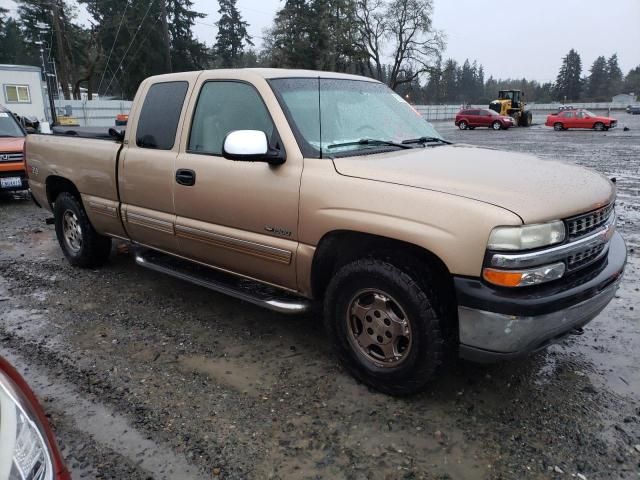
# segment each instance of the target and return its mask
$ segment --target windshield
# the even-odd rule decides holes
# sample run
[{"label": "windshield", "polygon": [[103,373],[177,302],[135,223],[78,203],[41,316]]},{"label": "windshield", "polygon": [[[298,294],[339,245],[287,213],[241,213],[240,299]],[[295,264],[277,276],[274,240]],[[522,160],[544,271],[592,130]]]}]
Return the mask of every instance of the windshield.
[{"label": "windshield", "polygon": [[404,141],[419,139],[442,139],[437,131],[415,110],[405,101],[385,85],[375,82],[341,79],[302,78],[273,79],[270,82],[291,122],[298,141],[305,155],[317,158],[326,155],[348,154],[357,151],[361,153],[369,151],[373,153],[381,149],[396,148]]},{"label": "windshield", "polygon": [[0,137],[23,137],[24,135],[23,131],[10,113],[0,111]]}]

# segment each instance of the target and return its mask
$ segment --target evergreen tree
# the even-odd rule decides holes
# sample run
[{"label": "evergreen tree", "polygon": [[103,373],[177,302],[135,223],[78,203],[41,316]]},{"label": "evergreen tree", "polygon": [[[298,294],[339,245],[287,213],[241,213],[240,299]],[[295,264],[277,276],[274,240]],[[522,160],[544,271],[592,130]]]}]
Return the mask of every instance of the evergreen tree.
[{"label": "evergreen tree", "polygon": [[[40,65],[40,47],[44,49],[46,57],[55,59],[56,68],[61,89],[66,99],[71,98],[71,86],[76,82],[78,71],[77,65],[81,63],[85,46],[80,36],[83,32],[83,28],[73,24],[76,14],[75,9],[63,0],[54,0],[45,3],[39,0],[16,0],[18,7],[19,24],[26,47],[25,52],[30,64]],[[44,42],[41,46],[35,42]]]},{"label": "evergreen tree", "polygon": [[441,83],[442,85],[442,69],[441,62],[442,61],[438,60],[435,65],[430,72],[428,81],[425,87],[425,99],[427,103],[432,104],[436,104],[441,102],[442,100]]},{"label": "evergreen tree", "polygon": [[579,100],[581,95],[582,83],[581,77],[582,67],[581,58],[577,51],[571,49],[567,55],[563,58],[563,62],[556,80],[556,98],[560,100],[575,101]]},{"label": "evergreen tree", "polygon": [[[142,80],[151,75],[166,73],[165,50],[157,47],[164,44],[160,2],[152,0],[79,0],[84,3],[96,26],[94,43],[97,57],[92,83],[100,95],[122,96],[126,98],[132,98]],[[192,11],[192,0],[166,0],[166,8],[172,71],[185,71],[203,68],[207,61],[206,48],[193,37],[192,28],[197,18],[202,18],[202,14]]]},{"label": "evergreen tree", "polygon": [[244,45],[254,45],[250,36],[247,31],[248,23],[242,20],[242,16],[236,6],[237,0],[219,0],[219,8],[218,12],[221,16],[217,23],[218,31],[216,38],[216,42],[213,49],[218,61],[222,67],[232,67],[237,66],[244,52]]},{"label": "evergreen tree", "polygon": [[587,96],[594,101],[606,101],[609,92],[609,76],[607,62],[604,56],[599,56],[593,63],[591,67],[587,83]]},{"label": "evergreen tree", "polygon": [[457,78],[458,70],[458,65],[456,61],[452,59],[448,59],[445,63],[442,73],[441,98],[446,103],[457,101],[458,91],[458,82]]},{"label": "evergreen tree", "polygon": [[310,17],[316,21],[309,21],[308,26],[310,48],[316,52],[315,56],[316,62],[315,68],[320,70],[339,71],[345,71],[363,73],[362,65],[365,60],[365,55],[358,43],[357,32],[354,26],[356,19],[356,7],[355,0],[309,0]]},{"label": "evergreen tree", "polygon": [[276,13],[273,27],[268,34],[265,44],[265,48],[270,58],[270,63],[275,67],[302,68],[315,69],[315,53],[313,49],[311,36],[312,26],[316,19],[313,18],[312,11],[306,0],[286,0],[283,8]]},{"label": "evergreen tree", "polygon": [[624,91],[627,93],[635,93],[636,95],[640,95],[640,65],[633,69],[629,71],[629,72],[625,78],[624,85]]},{"label": "evergreen tree", "polygon": [[193,34],[193,29],[196,19],[205,17],[207,15],[192,10],[193,0],[167,0],[168,30],[169,29],[172,70],[177,72],[203,69],[206,62],[207,55],[205,45],[198,41]]},{"label": "evergreen tree", "polygon": [[615,95],[620,93],[623,86],[623,74],[619,66],[617,54],[613,54],[607,61],[608,81],[608,97],[611,97]]},{"label": "evergreen tree", "polygon": [[457,100],[471,103],[470,102],[475,93],[475,77],[476,73],[470,63],[468,59],[466,59],[462,66],[457,72],[458,82],[457,81],[459,97]]},{"label": "evergreen tree", "polygon": [[0,34],[0,63],[29,65],[40,66],[40,62],[39,58],[35,58],[33,54],[33,50],[27,52],[27,45],[24,40],[23,34],[17,21],[8,16],[4,21]]},{"label": "evergreen tree", "polygon": [[485,89],[484,70],[483,66],[479,65],[475,81],[476,87],[474,102],[477,103],[487,103],[490,101],[485,98]]},{"label": "evergreen tree", "polygon": [[88,12],[99,27],[96,34],[97,49],[100,53],[100,60],[97,66],[95,83],[98,95],[107,95],[131,98],[142,80],[148,76],[164,73],[165,59],[163,49],[157,47],[163,45],[163,37],[161,27],[159,2],[119,0],[81,0],[86,6]]},{"label": "evergreen tree", "polygon": [[1,7],[0,8],[0,41],[4,36],[4,31],[8,17],[8,9]]}]

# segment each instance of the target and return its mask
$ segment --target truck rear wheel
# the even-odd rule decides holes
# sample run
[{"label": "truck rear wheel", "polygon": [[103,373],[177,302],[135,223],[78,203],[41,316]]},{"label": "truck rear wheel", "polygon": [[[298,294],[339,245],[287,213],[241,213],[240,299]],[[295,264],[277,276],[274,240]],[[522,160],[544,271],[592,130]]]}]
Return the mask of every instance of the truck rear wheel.
[{"label": "truck rear wheel", "polygon": [[104,264],[108,259],[111,249],[111,239],[98,234],[94,229],[81,203],[71,193],[63,192],[56,199],[54,205],[54,215],[56,235],[64,254],[71,264],[78,267],[91,268]]},{"label": "truck rear wheel", "polygon": [[442,311],[438,306],[439,299],[435,292],[422,285],[405,271],[386,261],[369,258],[355,261],[341,268],[329,284],[325,298],[325,325],[341,363],[357,379],[381,392],[393,395],[405,395],[424,390],[443,362],[445,351],[445,342],[437,312]]}]

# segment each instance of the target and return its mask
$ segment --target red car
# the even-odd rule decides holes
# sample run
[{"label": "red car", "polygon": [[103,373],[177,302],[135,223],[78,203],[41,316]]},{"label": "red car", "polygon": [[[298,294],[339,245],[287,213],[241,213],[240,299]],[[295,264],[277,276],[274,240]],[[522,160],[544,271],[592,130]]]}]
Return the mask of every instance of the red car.
[{"label": "red car", "polygon": [[461,110],[456,116],[455,123],[461,130],[474,129],[477,127],[487,127],[494,130],[507,129],[513,126],[514,122],[511,117],[501,115],[494,111],[489,109],[469,109],[465,110]]},{"label": "red car", "polygon": [[565,110],[554,114],[548,115],[545,125],[552,127],[557,131],[566,130],[570,128],[593,129],[599,131],[607,130],[613,128],[617,125],[617,120],[613,118],[602,116],[598,116],[584,109],[573,109],[571,110]]},{"label": "red car", "polygon": [[0,479],[23,479],[72,480],[65,466],[54,436],[47,419],[36,397],[20,374],[4,358],[0,358]]}]

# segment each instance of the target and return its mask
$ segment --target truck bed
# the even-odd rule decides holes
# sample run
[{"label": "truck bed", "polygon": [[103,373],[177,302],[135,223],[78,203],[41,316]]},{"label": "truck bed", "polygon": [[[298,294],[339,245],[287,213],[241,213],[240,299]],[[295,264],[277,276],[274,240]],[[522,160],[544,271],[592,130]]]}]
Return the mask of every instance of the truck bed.
[{"label": "truck bed", "polygon": [[124,127],[86,127],[64,126],[55,126],[51,129],[54,135],[63,136],[72,136],[84,138],[104,139],[113,140],[113,136],[109,132],[110,129],[114,129],[120,132],[124,132]]},{"label": "truck bed", "polygon": [[110,202],[118,202],[117,180],[116,175],[118,154],[122,145],[114,140],[101,137],[81,137],[77,135],[59,135],[31,134],[26,138],[27,160],[30,177],[29,183],[34,194],[43,206],[47,206],[48,202],[44,201],[47,197],[47,185],[43,183],[50,176],[62,178],[72,182],[83,197],[88,195]]}]

